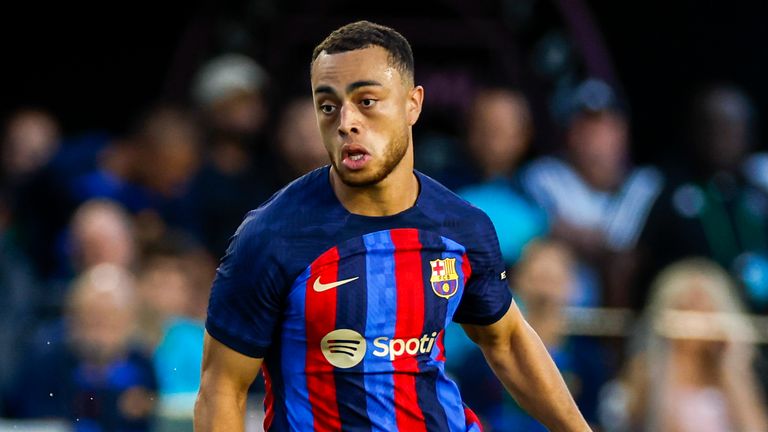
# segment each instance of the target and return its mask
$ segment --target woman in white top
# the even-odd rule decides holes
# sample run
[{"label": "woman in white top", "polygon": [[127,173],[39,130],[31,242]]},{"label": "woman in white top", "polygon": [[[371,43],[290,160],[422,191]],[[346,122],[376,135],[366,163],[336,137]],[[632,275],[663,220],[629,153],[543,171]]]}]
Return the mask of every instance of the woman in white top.
[{"label": "woman in white top", "polygon": [[726,272],[714,263],[703,259],[686,259],[670,266],[659,274],[653,285],[650,300],[646,308],[642,332],[644,349],[630,360],[623,382],[613,389],[623,396],[608,403],[615,407],[616,400],[623,400],[624,429],[660,432],[709,432],[768,431],[768,418],[765,404],[752,363],[754,356],[753,344],[757,336],[746,315],[730,278]]}]

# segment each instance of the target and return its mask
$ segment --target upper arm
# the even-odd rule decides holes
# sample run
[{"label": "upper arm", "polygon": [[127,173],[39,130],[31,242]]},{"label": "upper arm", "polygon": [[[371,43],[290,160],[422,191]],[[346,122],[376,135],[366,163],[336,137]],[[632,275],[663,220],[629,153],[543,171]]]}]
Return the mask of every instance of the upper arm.
[{"label": "upper arm", "polygon": [[227,251],[219,266],[211,291],[205,330],[218,342],[244,355],[254,358],[263,358],[271,345],[274,334],[283,310],[284,296],[287,284],[279,261],[275,252],[275,236],[266,228],[268,221],[259,220],[261,216],[258,211],[249,215],[232,238]]},{"label": "upper arm", "polygon": [[464,258],[470,274],[463,291],[460,303],[453,317],[454,321],[461,324],[490,325],[500,320],[508,310],[513,298],[506,277],[506,267],[502,258],[495,229],[487,215],[477,210],[471,235],[466,237],[466,254]]},{"label": "upper arm", "polygon": [[201,389],[217,393],[222,392],[244,396],[260,369],[263,359],[250,357],[240,353],[228,347],[211,336],[206,332],[204,338],[204,351],[203,355]]},{"label": "upper arm", "polygon": [[523,317],[513,300],[510,305],[505,314],[497,321],[488,325],[466,324],[462,324],[463,329],[471,340],[484,350],[500,347],[505,347],[511,344],[515,335],[525,323]]}]

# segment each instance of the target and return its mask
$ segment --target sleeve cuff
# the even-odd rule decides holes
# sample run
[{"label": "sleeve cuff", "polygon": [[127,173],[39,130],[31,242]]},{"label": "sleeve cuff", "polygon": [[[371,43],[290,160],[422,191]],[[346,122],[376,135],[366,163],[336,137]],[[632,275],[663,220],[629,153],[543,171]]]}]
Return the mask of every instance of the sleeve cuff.
[{"label": "sleeve cuff", "polygon": [[207,319],[205,325],[206,330],[210,336],[231,349],[246,356],[260,359],[265,357],[268,347],[256,345],[242,340],[243,339],[232,336],[228,331],[214,323],[211,319]]},{"label": "sleeve cuff", "polygon": [[459,324],[481,325],[484,326],[491,325],[499,321],[508,311],[513,300],[511,295],[506,298],[503,304],[497,312],[491,315],[479,316],[470,316],[455,318],[453,321]]}]

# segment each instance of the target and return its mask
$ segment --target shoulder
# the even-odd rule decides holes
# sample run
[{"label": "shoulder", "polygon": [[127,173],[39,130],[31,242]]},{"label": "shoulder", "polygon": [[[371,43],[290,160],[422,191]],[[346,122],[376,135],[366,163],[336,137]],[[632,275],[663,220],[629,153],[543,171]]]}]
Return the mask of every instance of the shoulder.
[{"label": "shoulder", "polygon": [[644,166],[633,169],[628,176],[622,188],[621,194],[628,200],[634,203],[635,208],[635,212],[647,213],[647,210],[652,207],[668,188],[668,182],[664,175],[658,168],[651,166]]},{"label": "shoulder", "polygon": [[661,189],[665,184],[665,176],[659,169],[653,166],[643,166],[632,169],[628,178],[628,182],[636,182],[642,185],[642,187],[657,190]]},{"label": "shoulder", "polygon": [[522,171],[528,175],[541,175],[547,173],[562,173],[571,171],[570,167],[564,160],[559,157],[553,156],[542,156],[533,160],[523,167]]},{"label": "shoulder", "polygon": [[435,180],[424,174],[417,172],[420,182],[423,195],[420,201],[421,210],[429,217],[433,219],[440,225],[455,226],[461,220],[463,225],[469,225],[474,226],[491,224],[490,220],[484,211],[469,202],[454,192],[450,190]]},{"label": "shoulder", "polygon": [[266,232],[274,234],[292,226],[296,227],[301,225],[297,219],[305,218],[309,215],[314,213],[324,205],[329,205],[330,186],[327,180],[327,174],[328,166],[315,170],[295,180],[275,193],[259,207],[248,212],[235,235],[239,235],[249,237]]},{"label": "shoulder", "polygon": [[277,192],[262,205],[248,213],[231,238],[224,261],[231,259],[239,262],[268,264],[277,260],[286,260],[286,242],[300,234],[306,227],[315,225],[317,216],[328,213],[324,208],[332,205],[328,197],[332,192],[327,181],[327,166],[311,172],[297,179]]},{"label": "shoulder", "polygon": [[494,255],[494,251],[498,251],[498,241],[493,223],[485,212],[429,177],[419,173],[422,189],[423,197],[420,203],[422,212],[440,227],[444,235],[465,246],[468,255]]}]

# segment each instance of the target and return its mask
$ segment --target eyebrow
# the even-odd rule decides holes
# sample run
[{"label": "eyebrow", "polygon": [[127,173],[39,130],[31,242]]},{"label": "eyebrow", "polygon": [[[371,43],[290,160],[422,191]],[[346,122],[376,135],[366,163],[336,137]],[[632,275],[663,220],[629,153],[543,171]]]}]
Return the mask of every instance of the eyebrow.
[{"label": "eyebrow", "polygon": [[[384,87],[380,82],[372,80],[360,80],[362,81],[357,81],[350,84],[346,87],[346,92],[350,93],[359,88],[364,87],[373,86]],[[336,91],[330,86],[322,85],[317,87],[314,91],[315,94],[328,94],[335,95]]]},{"label": "eyebrow", "polygon": [[357,89],[362,87],[375,86],[381,87],[383,86],[380,82],[371,80],[363,80],[361,81],[357,81],[352,83],[347,86],[347,93],[350,93]]}]

